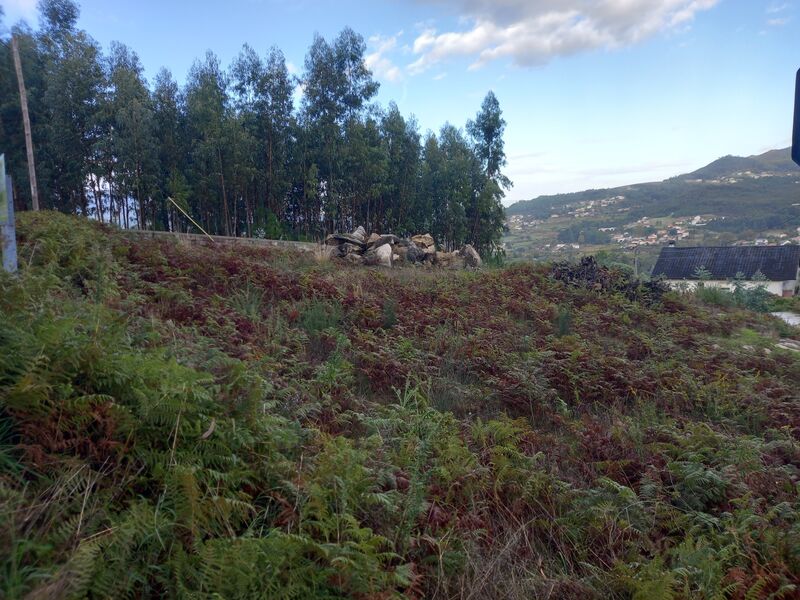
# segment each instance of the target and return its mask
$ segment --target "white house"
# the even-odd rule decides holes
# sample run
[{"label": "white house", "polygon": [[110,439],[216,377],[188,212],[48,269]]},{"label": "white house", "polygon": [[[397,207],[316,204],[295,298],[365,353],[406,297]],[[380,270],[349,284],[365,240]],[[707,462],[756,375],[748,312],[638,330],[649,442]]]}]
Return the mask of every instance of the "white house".
[{"label": "white house", "polygon": [[701,282],[698,272],[705,272],[705,277],[701,280],[704,286],[732,289],[734,278],[743,277],[746,286],[762,285],[772,294],[788,297],[798,294],[800,282],[800,245],[766,246],[682,247],[671,245],[662,249],[652,272],[653,277],[663,277],[671,287],[684,286],[691,290]]}]

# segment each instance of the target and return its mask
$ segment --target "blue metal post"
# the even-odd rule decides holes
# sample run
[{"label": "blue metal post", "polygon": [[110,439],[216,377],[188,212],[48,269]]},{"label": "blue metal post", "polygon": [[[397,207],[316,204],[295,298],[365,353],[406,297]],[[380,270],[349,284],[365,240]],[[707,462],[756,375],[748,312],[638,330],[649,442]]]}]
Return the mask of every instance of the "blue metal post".
[{"label": "blue metal post", "polygon": [[2,237],[2,246],[3,268],[8,272],[13,273],[17,271],[17,253],[15,227],[14,209],[12,181],[10,177],[5,175],[3,167],[5,162],[0,159],[0,186],[5,185],[5,200],[7,215],[0,215],[0,237]]}]

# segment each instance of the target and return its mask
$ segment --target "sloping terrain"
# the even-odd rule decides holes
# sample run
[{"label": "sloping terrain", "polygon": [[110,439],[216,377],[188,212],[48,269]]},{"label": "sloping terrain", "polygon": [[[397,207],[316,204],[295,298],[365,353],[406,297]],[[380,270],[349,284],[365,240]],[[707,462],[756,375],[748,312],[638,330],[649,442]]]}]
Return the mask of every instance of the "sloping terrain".
[{"label": "sloping terrain", "polygon": [[50,212],[19,218],[21,275],[0,280],[0,597],[361,598],[798,598],[800,579],[800,357],[776,343],[799,332],[768,316],[704,305],[586,261],[580,268],[529,264],[479,272],[439,272],[343,267],[279,249],[188,246],[161,240],[133,241],[90,222]]}]

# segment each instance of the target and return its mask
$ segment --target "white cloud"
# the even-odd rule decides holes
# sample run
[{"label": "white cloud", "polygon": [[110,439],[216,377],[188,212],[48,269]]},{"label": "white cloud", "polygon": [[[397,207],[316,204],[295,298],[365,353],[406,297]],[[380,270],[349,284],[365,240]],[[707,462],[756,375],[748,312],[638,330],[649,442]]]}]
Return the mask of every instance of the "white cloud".
[{"label": "white cloud", "polygon": [[4,18],[6,25],[10,26],[19,20],[24,19],[30,22],[35,20],[37,12],[37,0],[2,0],[2,4],[5,14]]},{"label": "white cloud", "polygon": [[767,25],[774,27],[784,26],[790,22],[790,18],[774,18],[767,20]]},{"label": "white cloud", "polygon": [[784,14],[791,9],[791,5],[785,2],[780,4],[776,2],[769,5],[765,11],[768,16],[765,24],[770,27],[780,27],[786,25],[791,21],[791,17]]},{"label": "white cloud", "polygon": [[399,82],[402,78],[402,71],[387,55],[397,47],[398,38],[402,36],[403,32],[401,31],[392,36],[386,36],[376,35],[369,38],[368,43],[371,51],[365,55],[365,64],[373,73],[378,79],[382,79],[394,83]]},{"label": "white cloud", "polygon": [[295,87],[293,91],[293,102],[296,107],[300,107],[303,101],[304,95],[305,95],[306,85],[302,83],[298,83]]},{"label": "white cloud", "polygon": [[774,3],[769,5],[766,10],[767,14],[773,14],[781,12],[789,9],[791,5],[788,3]]},{"label": "white cloud", "polygon": [[531,66],[543,64],[556,57],[597,49],[610,49],[634,44],[662,32],[687,26],[698,12],[712,8],[720,0],[417,0],[449,5],[470,24],[466,30],[439,32],[429,26],[414,40],[413,51],[418,57],[409,67],[410,73],[419,73],[437,63],[452,57],[475,57],[470,68],[478,68],[493,60],[508,59],[521,66]]}]

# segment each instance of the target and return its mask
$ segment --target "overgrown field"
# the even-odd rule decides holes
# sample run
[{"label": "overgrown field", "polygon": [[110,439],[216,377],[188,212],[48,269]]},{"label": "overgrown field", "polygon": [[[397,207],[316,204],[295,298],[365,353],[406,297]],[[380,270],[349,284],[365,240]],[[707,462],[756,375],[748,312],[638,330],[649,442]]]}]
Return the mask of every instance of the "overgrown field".
[{"label": "overgrown field", "polygon": [[799,334],[768,316],[715,306],[630,283],[620,272],[521,265],[475,273],[349,268],[271,249],[202,247],[130,240],[84,220],[51,213],[20,215],[21,274],[0,279],[0,589],[3,598],[437,598],[636,598],[800,598],[800,354],[776,346],[778,339]]}]

